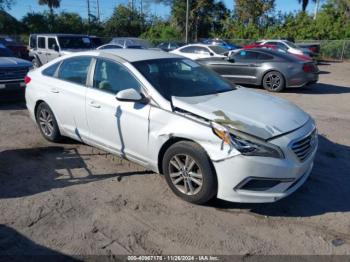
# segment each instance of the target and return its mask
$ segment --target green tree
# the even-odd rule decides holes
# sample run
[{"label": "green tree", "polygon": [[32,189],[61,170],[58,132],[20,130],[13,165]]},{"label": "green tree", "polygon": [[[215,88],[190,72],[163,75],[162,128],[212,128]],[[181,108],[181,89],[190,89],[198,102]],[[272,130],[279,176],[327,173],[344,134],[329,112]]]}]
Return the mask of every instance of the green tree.
[{"label": "green tree", "polygon": [[275,0],[235,0],[234,11],[235,9],[234,14],[236,18],[240,22],[245,24],[252,23],[256,25],[259,25],[263,23],[266,19],[268,15],[274,11],[275,4]]},{"label": "green tree", "polygon": [[143,14],[141,14],[134,9],[124,5],[118,5],[114,10],[112,15],[105,23],[105,34],[111,36],[139,36],[143,31],[144,26],[145,22],[145,18]]},{"label": "green tree", "polygon": [[[229,16],[229,12],[225,6],[222,1],[208,0],[190,0],[189,5],[189,26],[190,38],[196,41],[202,37],[208,37],[210,33],[220,35],[222,30],[224,20]],[[171,21],[174,26],[176,26],[179,31],[185,32],[186,3],[186,1],[180,0],[171,1]]]},{"label": "green tree", "polygon": [[38,0],[39,5],[47,5],[49,9],[49,11],[51,15],[52,17],[53,15],[53,9],[55,8],[59,8],[60,6],[60,4],[61,0]]},{"label": "green tree", "polygon": [[52,29],[53,32],[66,33],[85,33],[85,30],[83,21],[79,14],[70,12],[62,12],[55,16],[55,22]]},{"label": "green tree", "polygon": [[177,28],[171,25],[169,21],[163,21],[157,18],[155,18],[148,30],[141,34],[141,37],[144,38],[148,39],[152,41],[157,41],[166,40],[164,41],[171,40],[178,40],[181,38],[182,34]]},{"label": "green tree", "polygon": [[48,32],[49,30],[49,26],[48,28],[49,21],[47,13],[27,13],[22,19],[22,23],[24,24],[27,29],[28,32],[33,33],[39,33]]},{"label": "green tree", "polygon": [[0,10],[0,32],[3,34],[18,34],[22,32],[23,28],[23,27],[20,22],[16,20],[16,19],[6,12],[2,10]]}]

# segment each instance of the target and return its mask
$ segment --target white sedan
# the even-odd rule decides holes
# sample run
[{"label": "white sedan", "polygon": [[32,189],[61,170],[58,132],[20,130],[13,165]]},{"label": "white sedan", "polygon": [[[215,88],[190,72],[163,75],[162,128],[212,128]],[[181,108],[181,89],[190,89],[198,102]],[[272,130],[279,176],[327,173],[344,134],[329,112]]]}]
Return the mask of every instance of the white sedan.
[{"label": "white sedan", "polygon": [[317,147],[317,134],[315,124],[312,118],[296,106],[284,100],[232,85],[212,71],[187,58],[163,52],[147,50],[114,49],[89,51],[61,57],[26,75],[26,102],[30,115],[37,124],[43,136],[49,141],[58,142],[62,136],[67,136],[138,163],[156,172],[164,174],[168,184],[175,194],[188,201],[195,203],[204,203],[215,196],[221,199],[238,202],[272,202],[291,194],[305,182],[311,171]]},{"label": "white sedan", "polygon": [[262,40],[255,43],[257,43],[263,45],[277,46],[275,47],[282,50],[283,50],[292,54],[299,55],[309,55],[310,52],[308,51],[307,53],[305,49],[300,48],[293,43],[289,41],[285,40]]},{"label": "white sedan", "polygon": [[171,53],[183,56],[194,60],[199,59],[213,57],[223,57],[221,58],[227,57],[230,51],[229,51],[222,47],[217,45],[194,44],[188,44],[190,45],[183,46],[174,50],[169,52]]}]

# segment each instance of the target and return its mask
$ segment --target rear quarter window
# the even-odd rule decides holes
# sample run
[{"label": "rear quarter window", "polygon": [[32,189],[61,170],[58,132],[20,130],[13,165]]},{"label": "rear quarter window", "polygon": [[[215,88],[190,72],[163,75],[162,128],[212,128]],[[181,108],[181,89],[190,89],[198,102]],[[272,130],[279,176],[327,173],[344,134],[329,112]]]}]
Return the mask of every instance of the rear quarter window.
[{"label": "rear quarter window", "polygon": [[81,85],[85,85],[86,83],[87,76],[90,65],[92,58],[90,57],[75,57],[63,61],[59,69],[58,76],[59,79],[67,81]]},{"label": "rear quarter window", "polygon": [[42,73],[43,75],[52,77],[56,75],[55,74],[60,64],[60,62],[56,63],[43,70]]}]

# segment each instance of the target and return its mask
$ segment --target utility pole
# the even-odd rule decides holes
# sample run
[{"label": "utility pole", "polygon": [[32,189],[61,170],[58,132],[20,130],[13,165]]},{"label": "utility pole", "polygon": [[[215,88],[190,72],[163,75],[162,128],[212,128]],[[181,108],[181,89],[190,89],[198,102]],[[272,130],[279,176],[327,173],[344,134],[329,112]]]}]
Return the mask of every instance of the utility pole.
[{"label": "utility pole", "polygon": [[319,7],[320,1],[321,0],[316,0],[315,11],[314,16],[314,20],[316,20]]},{"label": "utility pole", "polygon": [[99,0],[96,0],[97,10],[98,22],[100,22],[100,9]]},{"label": "utility pole", "polygon": [[90,0],[87,0],[87,4],[88,14],[88,24],[90,24]]},{"label": "utility pole", "polygon": [[186,27],[185,32],[186,30],[186,34],[185,41],[187,45],[188,42],[188,30],[189,14],[189,0],[186,0]]}]

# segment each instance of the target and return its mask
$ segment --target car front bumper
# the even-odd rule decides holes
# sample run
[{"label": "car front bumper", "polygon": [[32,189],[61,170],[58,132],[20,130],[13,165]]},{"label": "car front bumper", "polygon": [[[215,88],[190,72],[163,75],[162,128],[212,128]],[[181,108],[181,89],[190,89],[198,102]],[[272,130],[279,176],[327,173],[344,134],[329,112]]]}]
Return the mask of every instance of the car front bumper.
[{"label": "car front bumper", "polygon": [[[285,158],[281,159],[266,157],[258,157],[238,155],[231,158],[213,162],[217,174],[218,184],[218,190],[217,197],[226,201],[248,203],[257,203],[274,202],[289,195],[298,189],[308,178],[312,170],[314,158],[317,150],[317,140],[309,156],[304,161],[300,161],[290,147],[290,142],[300,138],[315,128],[314,123],[308,123],[301,128],[291,133],[270,142],[280,146],[284,153]],[[275,182],[272,186],[262,190],[258,190],[245,187],[251,179],[256,182],[266,181]]]}]

